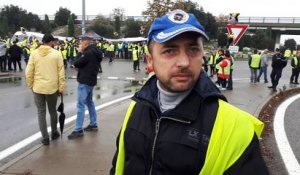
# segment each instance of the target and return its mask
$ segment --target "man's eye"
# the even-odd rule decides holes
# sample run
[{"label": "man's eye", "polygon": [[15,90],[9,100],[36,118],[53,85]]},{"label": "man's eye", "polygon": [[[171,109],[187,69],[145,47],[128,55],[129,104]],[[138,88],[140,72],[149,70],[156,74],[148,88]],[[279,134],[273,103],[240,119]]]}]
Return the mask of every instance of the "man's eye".
[{"label": "man's eye", "polygon": [[170,54],[174,53],[174,50],[172,49],[166,49],[168,50],[164,50],[163,53],[164,54]]},{"label": "man's eye", "polygon": [[193,52],[199,52],[200,50],[200,48],[196,47],[190,48],[190,51]]}]

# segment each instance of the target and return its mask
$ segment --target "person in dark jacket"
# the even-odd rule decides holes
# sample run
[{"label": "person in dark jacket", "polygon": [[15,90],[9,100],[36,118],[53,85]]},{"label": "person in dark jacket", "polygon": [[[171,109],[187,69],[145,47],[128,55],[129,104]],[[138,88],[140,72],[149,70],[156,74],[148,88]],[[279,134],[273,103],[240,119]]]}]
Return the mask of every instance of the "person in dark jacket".
[{"label": "person in dark jacket", "polygon": [[272,65],[272,71],[270,75],[272,86],[268,86],[268,88],[272,89],[273,91],[277,91],[276,87],[277,87],[279,80],[281,77],[283,68],[287,65],[287,57],[286,59],[277,47],[275,50],[276,53],[275,53],[272,58],[272,62],[271,67]]},{"label": "person in dark jacket", "polygon": [[291,62],[292,70],[292,74],[290,78],[290,84],[299,84],[298,79],[300,71],[300,49],[298,49],[295,57],[292,58]]},{"label": "person in dark jacket", "polygon": [[153,66],[155,74],[146,83],[139,92],[135,94],[125,116],[122,128],[117,139],[117,149],[112,164],[110,175],[118,174],[139,175],[151,174],[178,175],[218,175],[222,174],[229,175],[244,175],[248,174],[267,175],[268,171],[260,153],[258,140],[263,128],[263,123],[251,115],[227,103],[225,98],[202,69],[203,45],[203,39],[208,39],[204,29],[193,14],[189,14],[181,10],[175,10],[155,20],[150,28],[147,43],[150,52],[146,55],[148,66]]},{"label": "person in dark jacket", "polygon": [[[78,138],[83,136],[83,131],[98,131],[97,120],[97,116],[93,99],[93,91],[94,87],[97,83],[97,76],[101,59],[102,59],[102,54],[100,50],[97,46],[93,44],[93,39],[88,36],[85,36],[81,39],[78,51],[79,51],[74,63],[75,68],[78,69],[77,79],[78,83],[77,112],[77,116],[75,130],[67,137],[70,139]],[[83,129],[82,127],[83,125],[85,113],[85,105],[87,105],[89,113],[90,118],[90,122],[88,126]]]},{"label": "person in dark jacket", "polygon": [[17,66],[16,64],[18,64],[19,70],[19,71],[23,71],[21,64],[21,56],[23,53],[22,48],[17,45],[17,41],[16,39],[13,43],[13,45],[9,48],[8,52],[10,56],[10,59],[13,64],[14,68],[13,70],[16,71],[17,67],[16,69]]}]

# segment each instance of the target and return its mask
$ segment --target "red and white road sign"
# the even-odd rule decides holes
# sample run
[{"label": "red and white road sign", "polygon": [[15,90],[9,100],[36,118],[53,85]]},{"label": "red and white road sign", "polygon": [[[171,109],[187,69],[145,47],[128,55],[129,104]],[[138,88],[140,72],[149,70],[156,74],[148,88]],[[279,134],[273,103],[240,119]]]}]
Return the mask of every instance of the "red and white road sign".
[{"label": "red and white road sign", "polygon": [[228,33],[233,35],[234,36],[233,41],[233,45],[236,45],[241,38],[245,33],[249,26],[249,25],[233,24],[227,24],[227,29]]}]

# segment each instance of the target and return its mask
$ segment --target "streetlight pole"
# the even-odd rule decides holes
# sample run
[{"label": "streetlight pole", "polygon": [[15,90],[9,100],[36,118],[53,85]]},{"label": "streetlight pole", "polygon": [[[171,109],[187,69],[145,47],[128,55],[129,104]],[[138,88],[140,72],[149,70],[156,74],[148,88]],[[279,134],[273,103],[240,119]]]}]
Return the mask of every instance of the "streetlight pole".
[{"label": "streetlight pole", "polygon": [[86,34],[85,33],[85,0],[82,0],[82,35]]}]

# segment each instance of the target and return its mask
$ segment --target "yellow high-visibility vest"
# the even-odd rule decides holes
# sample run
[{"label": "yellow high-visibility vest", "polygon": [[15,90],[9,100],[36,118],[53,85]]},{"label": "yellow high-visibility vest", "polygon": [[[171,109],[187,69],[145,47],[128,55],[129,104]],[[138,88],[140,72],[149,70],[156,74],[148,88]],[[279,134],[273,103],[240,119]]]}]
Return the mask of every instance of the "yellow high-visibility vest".
[{"label": "yellow high-visibility vest", "polygon": [[256,54],[255,54],[251,55],[251,57],[252,59],[250,64],[251,68],[259,68],[260,60],[261,59],[260,55]]},{"label": "yellow high-visibility vest", "polygon": [[[264,124],[259,120],[250,114],[235,107],[224,101],[220,99],[218,101],[219,107],[209,143],[204,164],[198,175],[206,175],[210,174],[217,175],[221,175],[230,167],[236,162],[250,144],[252,140],[254,132],[258,137],[260,137],[264,127]],[[124,119],[119,138],[118,151],[117,159],[116,164],[115,175],[124,175],[125,157],[125,141],[124,134],[129,120],[133,110],[136,103],[135,101],[132,101],[128,108]]]}]

